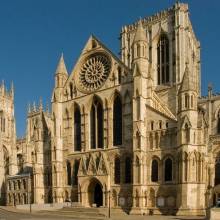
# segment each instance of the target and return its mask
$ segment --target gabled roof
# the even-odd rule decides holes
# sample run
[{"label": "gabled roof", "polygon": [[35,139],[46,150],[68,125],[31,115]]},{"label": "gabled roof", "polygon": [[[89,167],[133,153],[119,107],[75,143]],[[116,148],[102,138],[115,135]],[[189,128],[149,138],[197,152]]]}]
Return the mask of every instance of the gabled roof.
[{"label": "gabled roof", "polygon": [[165,115],[169,118],[173,120],[177,121],[177,118],[176,117],[171,111],[168,107],[157,95],[153,90],[152,97],[152,105],[151,107],[155,109]]},{"label": "gabled roof", "polygon": [[102,50],[107,52],[115,61],[125,69],[128,71],[130,71],[130,69],[115,55],[99,40],[93,35],[91,35],[88,40],[79,57],[75,65],[74,66],[72,71],[67,81],[66,80],[66,84],[73,78],[74,74],[75,73],[77,68],[80,64],[80,62],[86,54],[92,53],[93,51],[97,51],[98,49],[102,49]]},{"label": "gabled roof", "polygon": [[190,129],[192,126],[189,119],[187,115],[185,115],[181,120],[181,128],[185,128],[186,123]]},{"label": "gabled roof", "polygon": [[[128,69],[128,67],[118,58],[120,57],[118,57],[109,49],[96,37],[93,35],[91,35],[88,40],[82,52],[83,55],[86,52],[88,52],[88,45],[91,44],[92,41],[96,43],[97,43],[97,45],[104,49],[107,52],[118,62],[119,62],[119,64],[123,65],[124,68]],[[90,51],[94,48],[89,48],[89,52]]]}]

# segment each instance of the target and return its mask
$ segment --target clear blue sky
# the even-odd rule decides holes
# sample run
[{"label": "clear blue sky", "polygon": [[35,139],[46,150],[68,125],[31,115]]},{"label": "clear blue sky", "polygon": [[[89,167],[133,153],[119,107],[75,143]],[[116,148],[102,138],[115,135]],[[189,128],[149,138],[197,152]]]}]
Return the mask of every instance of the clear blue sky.
[{"label": "clear blue sky", "polygon": [[[72,0],[2,0],[0,2],[0,80],[3,78],[8,86],[14,80],[15,90],[15,108],[17,128],[17,135],[21,136],[25,134],[26,124],[26,111],[28,102],[38,101],[40,96],[43,98],[43,102],[50,101],[52,90],[54,83],[54,73],[61,53],[63,52],[68,71],[70,72],[79,55],[81,50],[89,37],[92,33],[108,46],[116,55],[119,51],[119,33],[123,25],[132,23],[142,17],[148,16],[173,5],[176,0],[80,0],[78,1]],[[220,79],[218,70],[220,45],[219,44],[220,29],[219,27],[220,15],[219,11],[220,5],[220,0],[191,0],[182,2],[189,3],[192,23],[197,37],[201,42],[202,80],[202,93],[206,94],[208,81],[213,82],[214,88],[220,91]]]}]

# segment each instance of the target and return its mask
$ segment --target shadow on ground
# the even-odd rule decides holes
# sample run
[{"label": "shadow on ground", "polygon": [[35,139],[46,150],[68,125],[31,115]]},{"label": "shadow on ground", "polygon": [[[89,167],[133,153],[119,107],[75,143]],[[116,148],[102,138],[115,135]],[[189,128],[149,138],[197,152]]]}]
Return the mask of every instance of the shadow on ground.
[{"label": "shadow on ground", "polygon": [[172,219],[181,220],[206,220],[206,217],[200,217],[197,216],[193,217],[176,217]]}]

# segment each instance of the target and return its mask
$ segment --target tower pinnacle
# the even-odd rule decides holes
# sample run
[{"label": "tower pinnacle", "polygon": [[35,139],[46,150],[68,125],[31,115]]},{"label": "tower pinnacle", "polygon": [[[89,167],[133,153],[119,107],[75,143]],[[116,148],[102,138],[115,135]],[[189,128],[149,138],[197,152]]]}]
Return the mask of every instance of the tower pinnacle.
[{"label": "tower pinnacle", "polygon": [[63,54],[62,52],[59,62],[57,66],[56,73],[57,74],[63,74],[68,75],[68,74],[65,63]]},{"label": "tower pinnacle", "polygon": [[146,33],[143,27],[141,19],[138,21],[138,24],[137,29],[134,39],[133,43],[134,41],[134,43],[140,41],[147,41],[146,34]]}]

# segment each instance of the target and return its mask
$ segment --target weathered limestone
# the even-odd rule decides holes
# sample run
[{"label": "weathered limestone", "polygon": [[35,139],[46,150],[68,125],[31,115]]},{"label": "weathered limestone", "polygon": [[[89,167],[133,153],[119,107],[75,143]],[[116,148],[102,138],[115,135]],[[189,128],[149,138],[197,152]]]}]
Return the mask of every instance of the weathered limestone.
[{"label": "weathered limestone", "polygon": [[[142,19],[131,25],[123,26],[121,34],[121,60],[96,38],[91,36],[85,46],[72,72],[68,74],[62,54],[55,73],[55,86],[52,94],[51,111],[43,109],[42,102],[37,106],[30,107],[28,111],[26,138],[15,141],[16,137],[14,121],[13,98],[13,89],[9,94],[5,92],[4,85],[0,86],[0,117],[7,115],[9,125],[7,130],[8,136],[5,131],[0,131],[0,147],[2,160],[0,160],[1,184],[5,181],[5,169],[9,167],[9,176],[6,175],[8,188],[7,193],[8,197],[7,202],[5,195],[1,197],[9,205],[14,205],[26,201],[38,204],[55,202],[60,203],[69,201],[78,202],[85,206],[110,206],[115,209],[121,209],[132,214],[165,214],[188,215],[204,215],[206,208],[214,205],[219,196],[220,173],[218,168],[220,163],[220,95],[212,95],[212,87],[209,86],[209,97],[200,97],[200,45],[194,34],[189,17],[188,4],[176,3],[173,7],[150,17]],[[27,193],[8,187],[12,179],[21,180],[28,174],[31,181],[31,198],[17,200]],[[9,160],[9,166],[4,166]]]}]

